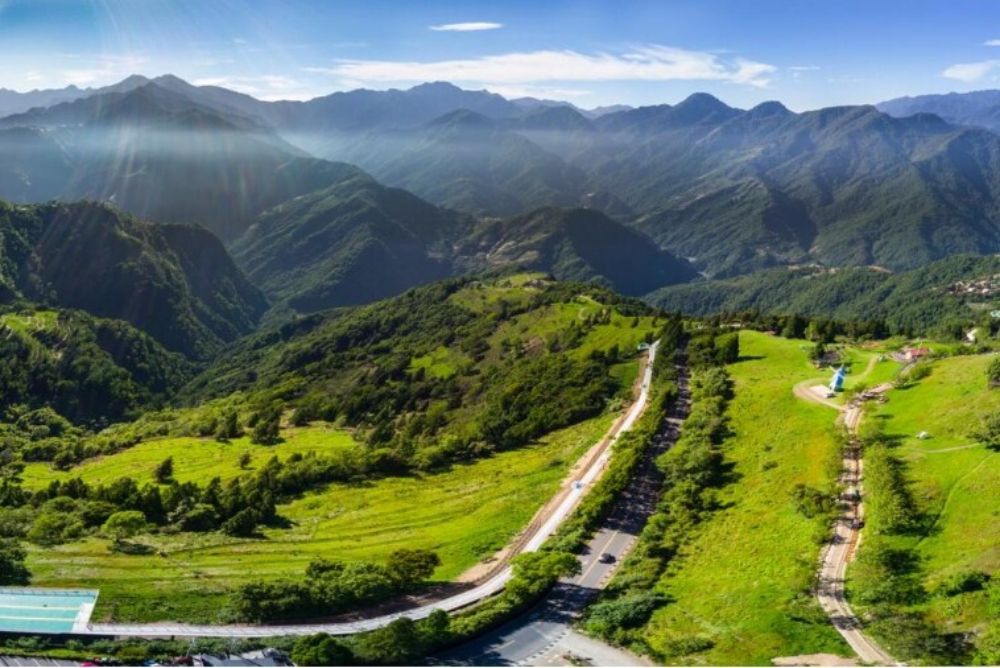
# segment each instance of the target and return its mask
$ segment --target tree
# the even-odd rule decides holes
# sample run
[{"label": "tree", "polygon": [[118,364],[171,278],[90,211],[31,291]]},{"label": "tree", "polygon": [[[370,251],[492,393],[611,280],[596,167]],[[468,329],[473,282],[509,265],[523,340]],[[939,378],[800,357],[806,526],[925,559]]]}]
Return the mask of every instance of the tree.
[{"label": "tree", "polygon": [[525,601],[539,594],[552,585],[561,577],[575,574],[579,572],[581,568],[580,562],[576,555],[568,552],[530,552],[518,556],[513,561],[513,576],[508,585],[508,592],[521,601]]},{"label": "tree", "polygon": [[253,535],[259,521],[259,517],[255,509],[247,508],[237,513],[223,523],[221,529],[226,535],[245,537]]},{"label": "tree", "polygon": [[174,470],[174,463],[172,457],[168,457],[158,465],[154,471],[154,477],[158,483],[165,483],[172,479]]},{"label": "tree", "polygon": [[425,646],[432,647],[437,647],[442,646],[448,641],[451,636],[451,620],[449,615],[445,611],[438,609],[434,609],[421,625],[421,631],[424,641]]},{"label": "tree", "polygon": [[980,425],[970,433],[970,437],[974,440],[985,445],[992,450],[1000,450],[1000,410],[983,416]]},{"label": "tree", "polygon": [[385,627],[363,635],[358,640],[355,646],[356,655],[364,664],[399,665],[415,665],[416,661],[422,657],[422,647],[415,623],[407,617],[400,617]]},{"label": "tree", "polygon": [[387,568],[390,574],[401,586],[406,587],[423,581],[429,578],[440,563],[440,559],[437,554],[429,550],[404,548],[395,551],[388,556]]},{"label": "tree", "polygon": [[991,361],[987,368],[986,373],[988,381],[988,384],[991,389],[1000,387],[1000,356],[995,356]]},{"label": "tree", "polygon": [[305,666],[347,666],[352,665],[354,657],[348,647],[326,633],[322,633],[311,636],[305,636],[296,641],[291,653],[291,658],[296,665]]},{"label": "tree", "polygon": [[25,565],[26,552],[16,539],[1,539],[0,544],[0,585],[28,585],[32,576]]},{"label": "tree", "polygon": [[115,513],[109,517],[102,527],[102,532],[113,538],[116,543],[120,543],[125,540],[134,536],[143,530],[146,526],[146,517],[142,512],[131,510],[129,511],[120,511]]},{"label": "tree", "polygon": [[215,439],[219,441],[227,441],[233,438],[238,438],[241,434],[238,418],[238,413],[234,408],[226,411],[219,422],[215,435]]},{"label": "tree", "polygon": [[251,440],[257,444],[269,445],[278,442],[280,431],[280,422],[281,412],[280,405],[277,406],[272,406],[258,413],[254,426]]},{"label": "tree", "polygon": [[715,343],[716,349],[716,362],[721,365],[736,363],[739,359],[739,334],[734,332],[718,337]]},{"label": "tree", "polygon": [[245,470],[248,468],[252,460],[252,456],[249,452],[245,452],[240,455],[238,462],[240,469]]}]

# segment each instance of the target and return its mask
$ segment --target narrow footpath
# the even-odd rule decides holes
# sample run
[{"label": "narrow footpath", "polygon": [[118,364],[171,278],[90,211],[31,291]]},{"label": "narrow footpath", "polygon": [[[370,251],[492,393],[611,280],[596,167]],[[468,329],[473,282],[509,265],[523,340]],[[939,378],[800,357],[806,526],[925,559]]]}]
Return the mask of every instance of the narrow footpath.
[{"label": "narrow footpath", "polygon": [[[899,665],[892,657],[864,632],[862,624],[846,600],[845,583],[847,566],[854,559],[861,536],[864,514],[862,499],[862,482],[863,464],[857,432],[862,416],[862,402],[855,400],[845,407],[835,405],[803,387],[795,387],[795,396],[824,405],[836,407],[840,414],[837,421],[842,421],[850,436],[850,442],[844,451],[842,472],[840,478],[841,489],[840,504],[843,512],[837,519],[832,537],[821,555],[817,599],[833,625],[860,659],[867,664]],[[868,391],[868,395],[880,395],[892,388],[887,383]]]}]

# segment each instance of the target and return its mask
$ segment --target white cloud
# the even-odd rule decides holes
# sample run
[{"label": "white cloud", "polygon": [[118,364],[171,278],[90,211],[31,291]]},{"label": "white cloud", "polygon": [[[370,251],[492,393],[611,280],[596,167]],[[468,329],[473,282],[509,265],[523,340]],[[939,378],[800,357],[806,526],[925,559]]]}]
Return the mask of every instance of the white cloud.
[{"label": "white cloud", "polygon": [[459,32],[479,31],[492,30],[502,28],[504,24],[493,22],[461,22],[459,23],[453,23],[429,26],[429,30],[436,31]]},{"label": "white cloud", "polygon": [[984,42],[982,46],[995,47],[1000,47],[1000,39],[991,39]]},{"label": "white cloud", "polygon": [[306,100],[316,97],[316,92],[306,86],[301,82],[281,75],[263,75],[252,77],[208,77],[196,79],[191,83],[197,86],[213,86],[222,87],[249,95],[265,101],[288,100]]},{"label": "white cloud", "polygon": [[819,66],[809,65],[800,65],[798,66],[789,66],[787,69],[798,72],[809,71],[817,71],[821,69]]},{"label": "white cloud", "polygon": [[95,58],[91,58],[74,54],[61,53],[56,55],[68,59],[72,59],[81,66],[69,68],[61,71],[61,79],[66,83],[81,86],[96,84],[110,84],[137,72],[147,61],[145,57],[137,56],[103,56]]},{"label": "white cloud", "polygon": [[490,92],[499,94],[509,99],[528,97],[543,99],[551,99],[564,100],[568,98],[577,98],[592,95],[592,91],[581,89],[558,87],[546,87],[507,85],[492,85],[488,88]]},{"label": "white cloud", "polygon": [[682,49],[659,45],[647,45],[619,54],[606,53],[586,54],[568,50],[513,53],[466,59],[422,62],[418,61],[340,60],[332,67],[311,69],[341,78],[369,83],[406,83],[443,80],[498,88],[503,85],[525,85],[542,82],[619,81],[719,81],[761,87],[769,84],[768,76],[777,70],[775,66],[741,58],[729,59],[714,53]]},{"label": "white cloud", "polygon": [[941,74],[945,77],[965,82],[973,82],[981,79],[994,70],[1000,67],[1000,60],[986,60],[977,62],[955,64],[945,69]]}]

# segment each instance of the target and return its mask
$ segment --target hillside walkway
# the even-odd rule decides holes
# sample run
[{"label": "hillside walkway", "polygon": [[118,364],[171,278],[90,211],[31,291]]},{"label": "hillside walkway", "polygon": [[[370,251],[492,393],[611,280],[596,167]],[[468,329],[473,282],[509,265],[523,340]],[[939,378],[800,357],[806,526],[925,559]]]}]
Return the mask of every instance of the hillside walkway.
[{"label": "hillside walkway", "polygon": [[[848,430],[852,440],[844,452],[840,481],[842,488],[840,502],[843,512],[837,519],[832,537],[821,555],[817,600],[835,627],[862,662],[879,665],[899,665],[890,655],[865,633],[861,623],[846,600],[845,581],[847,566],[853,559],[861,539],[864,511],[862,500],[862,480],[863,464],[857,432],[862,416],[862,402],[855,400],[843,408],[824,400],[811,391],[801,391],[797,385],[794,394],[800,398],[836,408],[840,413],[838,418]],[[888,382],[869,390],[869,395],[883,394],[893,386]]]}]

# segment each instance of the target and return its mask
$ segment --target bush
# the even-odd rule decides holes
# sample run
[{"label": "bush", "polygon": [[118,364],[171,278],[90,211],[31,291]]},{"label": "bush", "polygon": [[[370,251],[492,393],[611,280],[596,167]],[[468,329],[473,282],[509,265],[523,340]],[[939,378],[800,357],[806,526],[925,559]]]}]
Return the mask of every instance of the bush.
[{"label": "bush", "polygon": [[31,575],[25,564],[26,553],[22,546],[14,539],[2,539],[0,543],[0,585],[26,585],[30,583]]},{"label": "bush", "polygon": [[981,571],[968,571],[954,574],[936,587],[934,591],[935,595],[945,597],[949,597],[971,592],[980,591],[986,588],[991,579],[991,575]]},{"label": "bush", "polygon": [[120,511],[113,514],[108,518],[102,527],[102,532],[110,537],[116,542],[121,542],[136,535],[144,529],[147,523],[145,515],[141,511],[130,510],[128,511]]},{"label": "bush", "polygon": [[988,387],[993,388],[1000,387],[1000,356],[995,356],[991,361],[987,367],[986,372]]},{"label": "bush", "polygon": [[668,601],[666,596],[659,593],[647,591],[597,603],[589,609],[586,621],[587,630],[604,637],[614,630],[637,628],[645,624],[656,610]]},{"label": "bush", "polygon": [[296,641],[291,653],[291,658],[296,665],[303,666],[348,666],[353,664],[353,654],[348,647],[328,634],[323,633],[312,636],[305,636]]},{"label": "bush", "polygon": [[251,508],[245,508],[234,515],[224,522],[221,527],[222,532],[231,536],[244,537],[248,537],[253,535],[259,522],[259,516],[256,510]]}]

